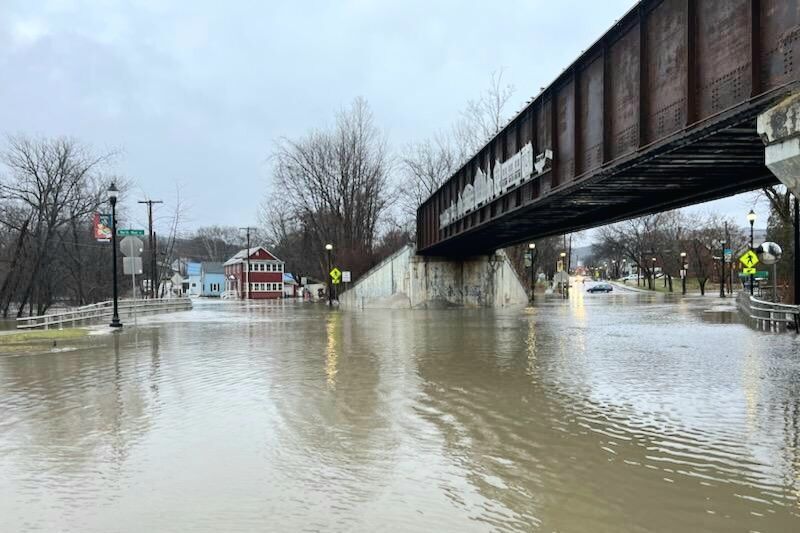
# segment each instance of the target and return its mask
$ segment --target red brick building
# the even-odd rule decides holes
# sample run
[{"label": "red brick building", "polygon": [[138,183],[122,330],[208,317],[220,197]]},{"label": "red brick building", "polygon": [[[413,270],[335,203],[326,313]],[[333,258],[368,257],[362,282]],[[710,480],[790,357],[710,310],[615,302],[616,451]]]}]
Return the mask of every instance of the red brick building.
[{"label": "red brick building", "polygon": [[239,299],[273,299],[283,297],[283,284],[284,262],[262,247],[239,250],[240,251],[223,264],[226,281],[226,290],[235,291]]}]

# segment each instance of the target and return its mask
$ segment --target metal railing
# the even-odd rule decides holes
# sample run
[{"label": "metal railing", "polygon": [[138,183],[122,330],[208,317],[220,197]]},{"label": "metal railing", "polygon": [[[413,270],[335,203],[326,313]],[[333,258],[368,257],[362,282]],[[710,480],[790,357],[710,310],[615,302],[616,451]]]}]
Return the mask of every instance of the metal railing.
[{"label": "metal railing", "polygon": [[744,291],[737,296],[738,308],[747,320],[750,326],[762,331],[777,332],[793,331],[796,333],[800,332],[800,306],[775,303],[764,301],[751,296]]},{"label": "metal railing", "polygon": [[[110,320],[113,314],[113,301],[105,301],[68,310],[61,311],[35,316],[17,318],[17,329],[24,329],[61,327],[65,324],[78,325],[76,323],[104,319]],[[147,314],[188,310],[192,308],[192,304],[190,298],[169,298],[165,299],[118,300],[118,309],[120,317],[132,317],[139,314]]]}]

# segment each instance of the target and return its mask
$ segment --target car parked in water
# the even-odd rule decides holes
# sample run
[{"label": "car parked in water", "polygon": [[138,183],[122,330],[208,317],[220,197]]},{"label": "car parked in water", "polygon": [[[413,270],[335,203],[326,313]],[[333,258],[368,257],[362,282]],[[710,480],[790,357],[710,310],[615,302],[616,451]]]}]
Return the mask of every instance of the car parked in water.
[{"label": "car parked in water", "polygon": [[600,292],[609,293],[613,291],[613,287],[607,283],[598,283],[587,289],[587,292],[592,293]]}]

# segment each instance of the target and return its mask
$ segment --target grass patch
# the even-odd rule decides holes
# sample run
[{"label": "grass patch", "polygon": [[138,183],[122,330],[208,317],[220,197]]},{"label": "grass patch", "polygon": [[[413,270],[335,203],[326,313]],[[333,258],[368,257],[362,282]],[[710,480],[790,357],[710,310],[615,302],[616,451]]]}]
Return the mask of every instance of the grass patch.
[{"label": "grass patch", "polygon": [[60,344],[64,341],[79,339],[88,335],[88,330],[79,328],[69,328],[61,330],[57,329],[43,330],[34,330],[0,334],[0,352],[21,352],[37,350],[52,346],[54,342]]}]

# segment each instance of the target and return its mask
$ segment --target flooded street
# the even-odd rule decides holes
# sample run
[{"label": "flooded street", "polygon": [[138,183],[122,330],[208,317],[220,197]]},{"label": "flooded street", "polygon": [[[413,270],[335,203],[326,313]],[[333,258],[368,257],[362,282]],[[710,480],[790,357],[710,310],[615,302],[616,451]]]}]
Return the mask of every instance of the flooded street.
[{"label": "flooded street", "polygon": [[0,531],[554,531],[563,532],[729,531],[800,532],[800,340],[791,335],[773,336],[751,331],[724,313],[703,313],[714,298],[677,300],[638,294],[587,295],[577,292],[570,301],[537,302],[535,309],[331,312],[317,305],[198,302],[193,311],[151,318],[117,335],[92,338],[78,350],[35,355],[0,356]]}]

